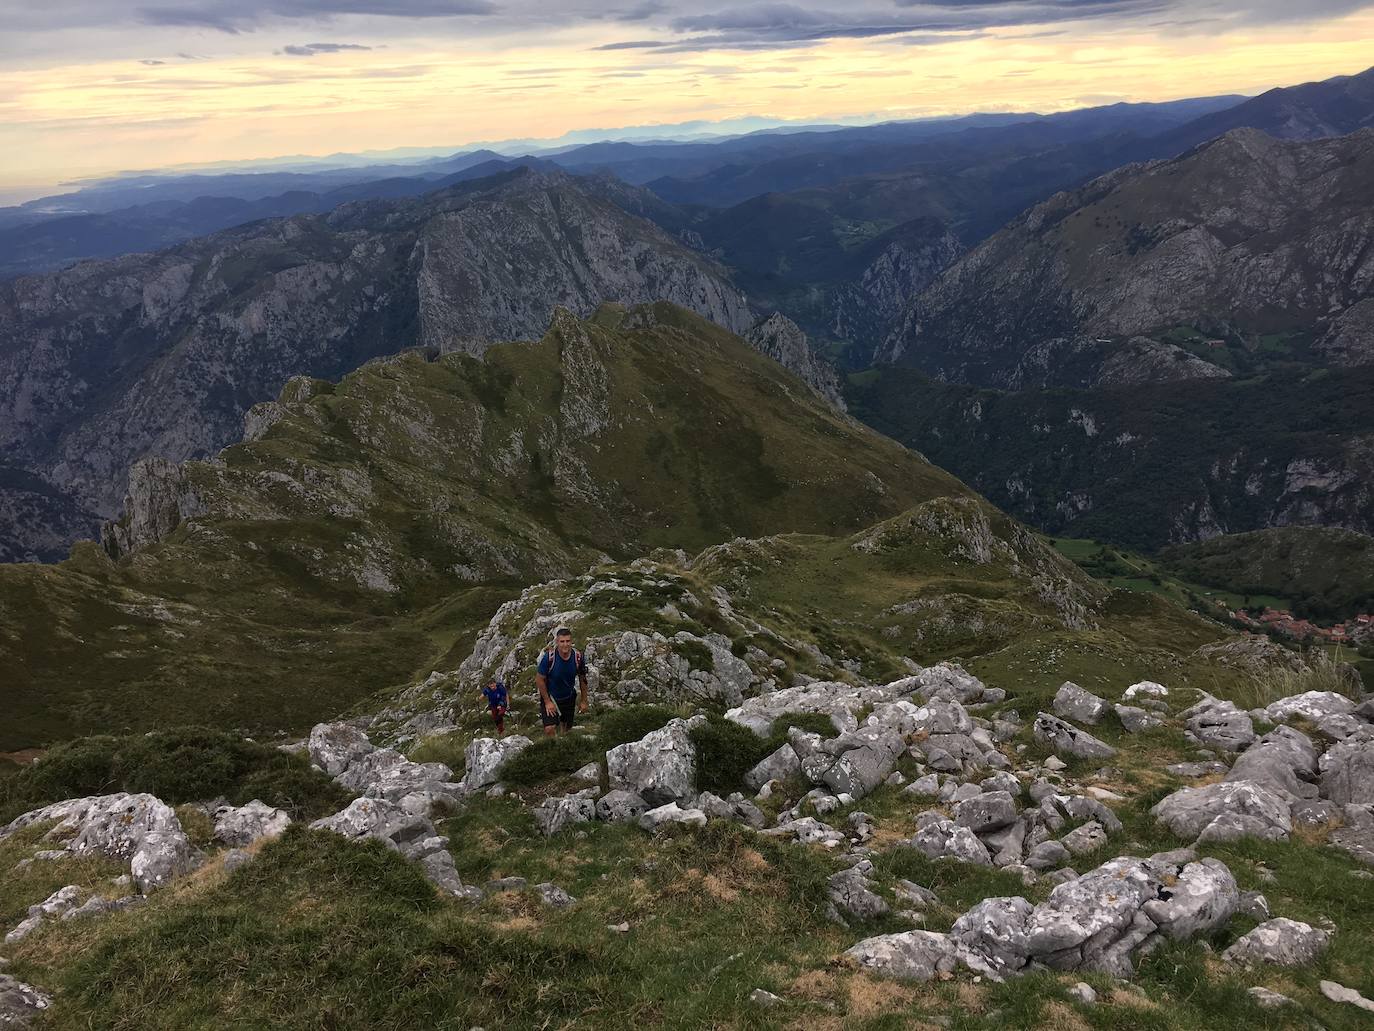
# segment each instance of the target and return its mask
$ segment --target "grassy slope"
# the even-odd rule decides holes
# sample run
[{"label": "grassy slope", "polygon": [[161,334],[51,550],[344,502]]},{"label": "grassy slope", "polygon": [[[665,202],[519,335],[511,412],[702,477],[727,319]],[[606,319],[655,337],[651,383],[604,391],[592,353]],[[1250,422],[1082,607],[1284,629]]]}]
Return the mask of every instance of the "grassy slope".
[{"label": "grassy slope", "polygon": [[482,362],[460,354],[429,361],[416,353],[367,366],[307,400],[287,403],[285,416],[260,440],[228,449],[217,463],[189,463],[186,473],[209,512],[116,566],[88,545],[59,567],[0,567],[0,660],[8,671],[0,695],[9,717],[0,728],[0,751],[86,732],[136,730],[169,723],[205,722],[263,732],[298,730],[379,690],[452,663],[476,631],[518,586],[581,569],[601,557],[629,558],[660,544],[695,549],[720,540],[779,531],[848,533],[929,498],[969,493],[963,485],[892,442],[836,414],[784,371],[721,329],[667,304],[631,312],[636,329],[620,329],[625,313],[607,308],[585,324],[561,315],[543,342],[497,346]]},{"label": "grassy slope", "polygon": [[1166,565],[1189,579],[1240,594],[1272,594],[1290,598],[1303,614],[1322,619],[1339,618],[1374,609],[1374,539],[1352,531],[1318,527],[1288,527],[1220,537],[1208,541],[1166,549],[1161,558]]}]

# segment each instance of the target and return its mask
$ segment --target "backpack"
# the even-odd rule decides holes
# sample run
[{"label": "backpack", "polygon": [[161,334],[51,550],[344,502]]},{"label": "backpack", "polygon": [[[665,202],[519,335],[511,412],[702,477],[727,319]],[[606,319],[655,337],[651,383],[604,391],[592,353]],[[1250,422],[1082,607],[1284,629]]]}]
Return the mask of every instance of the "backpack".
[{"label": "backpack", "polygon": [[[574,647],[571,654],[570,659],[574,664],[575,670],[580,670],[584,665],[583,653]],[[546,648],[545,653],[550,658],[550,673],[552,672],[554,660],[557,658],[557,650],[556,645],[550,645]]]}]

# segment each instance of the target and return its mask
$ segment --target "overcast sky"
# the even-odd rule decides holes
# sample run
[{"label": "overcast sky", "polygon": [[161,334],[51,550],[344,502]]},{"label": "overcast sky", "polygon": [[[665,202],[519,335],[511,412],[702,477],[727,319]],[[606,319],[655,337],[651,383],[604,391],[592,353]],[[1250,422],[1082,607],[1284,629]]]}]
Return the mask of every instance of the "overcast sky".
[{"label": "overcast sky", "polygon": [[944,0],[869,0],[760,3],[546,0],[0,0],[0,189],[131,168],[156,168],[183,163],[558,136],[570,130],[759,116],[793,120],[881,119],[996,110],[1057,110],[1120,100],[1150,100],[1244,92],[1359,71],[1374,61],[1374,0]]}]

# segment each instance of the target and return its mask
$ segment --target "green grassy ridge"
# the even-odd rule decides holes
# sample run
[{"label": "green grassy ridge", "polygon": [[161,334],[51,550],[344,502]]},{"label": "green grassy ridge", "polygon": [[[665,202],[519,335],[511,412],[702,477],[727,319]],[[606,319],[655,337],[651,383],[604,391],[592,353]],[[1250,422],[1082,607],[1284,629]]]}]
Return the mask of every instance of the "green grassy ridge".
[{"label": "green grassy ridge", "polygon": [[457,353],[431,361],[418,352],[370,363],[326,390],[287,388],[281,418],[258,440],[229,448],[215,462],[187,463],[183,473],[206,511],[162,541],[114,564],[86,544],[58,567],[0,567],[0,661],[8,668],[0,701],[13,717],[0,726],[0,750],[45,743],[97,730],[129,732],[167,724],[207,723],[262,733],[297,732],[384,690],[453,664],[498,606],[521,586],[662,546],[694,550],[733,537],[785,530],[846,534],[935,496],[968,496],[968,488],[907,450],[838,414],[788,373],[724,330],[666,303],[631,310],[608,308],[583,323],[561,312],[541,342],[494,346],[482,361]]},{"label": "green grassy ridge", "polygon": [[1241,596],[1268,595],[1291,599],[1296,614],[1329,622],[1374,609],[1374,538],[1353,531],[1324,527],[1283,527],[1222,536],[1206,541],[1167,548],[1160,555],[1161,562],[1180,576]]},{"label": "green grassy ridge", "polygon": [[1096,541],[1076,538],[1052,538],[1051,542],[1055,549],[1096,578],[1116,589],[1156,594],[1184,607],[1216,616],[1225,616],[1220,607],[1230,609],[1267,605],[1285,609],[1289,604],[1288,599],[1272,594],[1232,591],[1219,584],[1206,585],[1188,576],[1184,570],[1160,557],[1153,558]]}]

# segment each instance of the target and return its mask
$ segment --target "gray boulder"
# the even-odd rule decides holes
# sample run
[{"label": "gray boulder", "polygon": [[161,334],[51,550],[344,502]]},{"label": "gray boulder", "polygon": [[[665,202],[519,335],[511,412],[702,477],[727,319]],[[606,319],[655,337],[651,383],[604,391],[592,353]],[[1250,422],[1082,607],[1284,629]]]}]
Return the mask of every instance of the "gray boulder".
[{"label": "gray boulder", "polygon": [[361,794],[387,771],[408,761],[400,752],[390,748],[373,749],[354,758],[345,769],[333,777],[341,786],[354,793]]},{"label": "gray boulder", "polygon": [[1010,793],[1001,790],[982,793],[958,804],[954,807],[954,819],[957,824],[968,828],[980,836],[1009,826],[1018,819],[1019,811]]},{"label": "gray boulder", "polygon": [[1246,966],[1265,964],[1293,967],[1309,964],[1317,959],[1328,947],[1331,936],[1329,932],[1315,928],[1305,923],[1285,918],[1274,918],[1259,925],[1244,935],[1221,954],[1226,961]]},{"label": "gray boulder", "polygon": [[1091,725],[1095,725],[1103,719],[1110,708],[1105,701],[1071,682],[1065,682],[1059,689],[1053,700],[1052,707],[1055,714],[1060,717]]},{"label": "gray boulder", "polygon": [[879,918],[888,914],[890,908],[885,900],[873,891],[870,877],[874,865],[866,859],[852,867],[832,875],[827,882],[827,896],[832,907],[840,917],[865,921]]},{"label": "gray boulder", "polygon": [[1155,924],[1140,912],[1145,903],[1159,896],[1163,873],[1145,860],[1121,856],[1083,875],[1054,887],[1047,901],[1036,907],[1027,925],[1028,949],[1034,958],[1055,970],[1094,970],[1120,977],[1132,974],[1131,953],[1155,932]]},{"label": "gray boulder", "polygon": [[1374,803],[1374,741],[1345,741],[1332,746],[1320,759],[1320,788],[1322,796],[1339,805]]},{"label": "gray boulder", "polygon": [[58,918],[72,910],[80,897],[81,889],[75,885],[69,885],[54,892],[42,902],[28,907],[25,919],[8,932],[4,939],[4,944],[16,944],[26,938],[47,920]]},{"label": "gray boulder", "polygon": [[1317,770],[1317,749],[1305,735],[1291,727],[1280,727],[1267,734],[1238,757],[1224,779],[1228,781],[1244,780],[1260,784],[1288,798],[1316,797],[1317,789],[1314,783]]},{"label": "gray boulder", "polygon": [[992,866],[992,859],[986,847],[971,830],[941,817],[920,829],[910,841],[910,845],[931,859],[948,858],[983,866]]},{"label": "gray boulder", "polygon": [[608,792],[596,801],[595,810],[598,819],[608,822],[626,822],[638,819],[650,807],[643,798],[634,792],[621,789],[617,789]]},{"label": "gray boulder", "polygon": [[1153,807],[1151,812],[1157,821],[1164,824],[1181,837],[1196,838],[1215,820],[1225,815],[1250,816],[1262,821],[1262,825],[1277,831],[1280,838],[1285,838],[1293,831],[1287,800],[1264,786],[1247,781],[1217,783],[1195,788],[1184,788],[1167,796]]},{"label": "gray boulder", "polygon": [[958,945],[984,959],[998,975],[1016,973],[1026,966],[1029,954],[1028,927],[1033,908],[1026,899],[1019,897],[986,898],[957,919],[948,934]]},{"label": "gray boulder", "polygon": [[255,799],[243,807],[224,806],[216,809],[214,815],[215,824],[214,839],[232,848],[244,848],[259,840],[279,837],[292,822],[290,817],[285,811],[268,806],[259,800]]},{"label": "gray boulder", "polygon": [[550,882],[544,882],[533,886],[543,904],[552,908],[560,909],[569,908],[578,901],[563,889]]},{"label": "gray boulder", "polygon": [[317,724],[311,731],[307,746],[311,761],[332,777],[337,777],[345,772],[356,761],[375,749],[364,732],[356,727],[345,723]]},{"label": "gray boulder", "polygon": [[1209,932],[1227,923],[1239,908],[1240,892],[1229,869],[1218,860],[1206,858],[1185,866],[1174,883],[1160,887],[1159,898],[1147,901],[1141,911],[1156,924],[1161,934],[1179,941]]},{"label": "gray boulder", "polygon": [[65,852],[78,856],[99,852],[116,859],[129,861],[131,874],[140,891],[147,894],[193,868],[199,860],[173,810],[152,795],[121,793],[63,801],[25,813],[0,830],[0,842],[33,823],[57,821],[44,838],[49,841],[60,839]]},{"label": "gray boulder", "polygon": [[1256,838],[1260,840],[1273,841],[1284,840],[1285,836],[1281,828],[1270,823],[1259,817],[1239,813],[1223,812],[1207,825],[1196,839],[1196,844],[1233,842],[1245,838]]},{"label": "gray boulder", "polygon": [[555,834],[573,824],[590,822],[596,818],[596,803],[590,793],[590,788],[588,793],[580,793],[568,796],[547,798],[543,800],[539,806],[532,810],[532,815],[541,834],[547,837]]},{"label": "gray boulder", "polygon": [[1070,861],[1071,856],[1066,846],[1055,840],[1048,840],[1036,844],[1025,858],[1025,865],[1038,872],[1042,872],[1052,870],[1062,866]]},{"label": "gray boulder", "polygon": [[695,797],[696,755],[690,736],[691,731],[705,717],[693,717],[690,721],[678,718],[640,740],[617,746],[605,754],[610,788],[633,791],[642,797],[652,806],[662,806],[668,803],[685,801]]},{"label": "gray boulder", "polygon": [[1064,835],[1060,840],[1061,844],[1074,856],[1081,856],[1094,852],[1103,847],[1107,843],[1108,835],[1104,827],[1096,821],[1091,821]]},{"label": "gray boulder", "polygon": [[962,705],[983,701],[988,690],[980,680],[955,663],[942,662],[934,666],[926,668],[913,677],[899,683],[910,693],[923,702],[934,700],[958,702]]},{"label": "gray boulder", "polygon": [[1129,733],[1140,733],[1163,726],[1163,720],[1142,708],[1117,703],[1114,710],[1124,729]]},{"label": "gray boulder", "polygon": [[800,777],[802,772],[801,761],[794,747],[789,743],[785,743],[745,773],[744,784],[753,791],[757,791],[770,780],[785,780],[791,777]]},{"label": "gray boulder", "polygon": [[1319,986],[1321,993],[1328,999],[1335,1002],[1353,1005],[1367,1012],[1374,1013],[1374,1001],[1363,996],[1360,992],[1329,980],[1321,980]]},{"label": "gray boulder", "polygon": [[1358,861],[1374,867],[1374,805],[1346,804],[1342,810],[1343,826],[1333,831],[1329,836],[1328,840],[1331,845],[1342,850]]},{"label": "gray boulder", "polygon": [[857,963],[859,967],[902,980],[925,982],[951,974],[957,966],[957,945],[948,935],[918,930],[882,935],[863,940],[846,951],[845,956]]},{"label": "gray boulder", "polygon": [[1200,702],[1180,714],[1188,731],[1195,740],[1204,747],[1229,752],[1239,752],[1250,746],[1257,738],[1250,714],[1238,709],[1233,703],[1206,696]]},{"label": "gray boulder", "polygon": [[694,808],[683,808],[676,802],[671,802],[645,812],[638,819],[638,825],[646,830],[654,831],[668,824],[679,824],[699,828],[707,824],[707,816],[702,810]]},{"label": "gray boulder", "polygon": [[465,752],[465,773],[462,784],[468,791],[476,791],[499,782],[501,768],[515,756],[533,743],[529,738],[518,735],[501,739],[487,738],[478,738],[469,743]]},{"label": "gray boulder", "polygon": [[1328,716],[1350,714],[1356,709],[1355,703],[1343,695],[1333,692],[1310,691],[1301,694],[1284,698],[1270,704],[1264,710],[1267,717],[1272,723],[1283,723],[1298,718],[1314,723]]},{"label": "gray boulder", "polygon": [[0,974],[0,1026],[11,1028],[24,1028],[52,1006],[52,998],[33,986],[18,980],[8,975]]},{"label": "gray boulder", "polygon": [[904,741],[899,734],[874,728],[862,728],[856,731],[848,732],[826,743],[826,750],[835,757],[820,778],[835,794],[847,794],[854,799],[862,798],[880,786],[894,768],[897,760],[905,749]]},{"label": "gray boulder", "polygon": [[1032,730],[1035,740],[1050,747],[1060,756],[1083,758],[1110,758],[1116,754],[1115,749],[1084,731],[1050,714],[1042,712],[1036,716]]},{"label": "gray boulder", "polygon": [[1127,702],[1140,698],[1161,700],[1167,697],[1169,693],[1166,687],[1158,683],[1150,681],[1142,681],[1131,685],[1123,691],[1122,699]]}]

